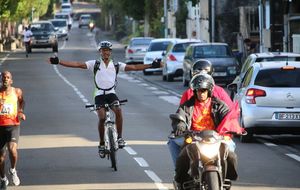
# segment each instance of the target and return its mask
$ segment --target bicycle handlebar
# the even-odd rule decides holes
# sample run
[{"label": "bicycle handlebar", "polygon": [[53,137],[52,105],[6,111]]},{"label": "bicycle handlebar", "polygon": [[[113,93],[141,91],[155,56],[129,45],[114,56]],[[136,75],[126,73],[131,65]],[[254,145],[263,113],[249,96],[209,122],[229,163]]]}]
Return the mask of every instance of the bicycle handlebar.
[{"label": "bicycle handlebar", "polygon": [[[120,105],[124,105],[125,102],[129,102],[128,101],[127,99],[122,99],[124,100],[119,100]],[[91,105],[85,105],[85,108],[92,108],[96,106],[97,108],[97,105],[93,104],[89,104]],[[114,104],[114,102],[109,105],[110,106],[114,105]]]}]

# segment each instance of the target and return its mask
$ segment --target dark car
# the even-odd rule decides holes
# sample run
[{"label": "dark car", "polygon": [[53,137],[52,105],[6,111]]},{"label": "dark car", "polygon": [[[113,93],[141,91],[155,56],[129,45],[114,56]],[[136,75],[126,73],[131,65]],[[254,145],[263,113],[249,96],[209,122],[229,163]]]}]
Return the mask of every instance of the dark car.
[{"label": "dark car", "polygon": [[212,62],[214,70],[213,77],[215,81],[228,84],[232,82],[238,73],[239,71],[239,65],[230,48],[227,43],[198,43],[192,44],[186,50],[183,62],[183,82],[184,86],[188,86],[189,82],[191,78],[191,69],[193,64],[199,59],[206,59]]},{"label": "dark car", "polygon": [[56,32],[57,32],[54,27],[52,23],[49,21],[39,21],[31,24],[31,30],[33,34],[29,49],[31,50],[33,48],[52,48],[53,52],[58,52],[58,40]]}]

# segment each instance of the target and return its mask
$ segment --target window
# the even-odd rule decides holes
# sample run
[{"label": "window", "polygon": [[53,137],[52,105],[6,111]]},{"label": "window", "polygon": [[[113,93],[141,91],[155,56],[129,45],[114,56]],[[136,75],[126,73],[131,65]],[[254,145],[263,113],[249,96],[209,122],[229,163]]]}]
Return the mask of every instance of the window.
[{"label": "window", "polygon": [[135,39],[131,41],[131,46],[145,45],[149,45],[152,39]]},{"label": "window", "polygon": [[251,67],[246,73],[241,83],[241,88],[242,88],[246,87],[250,84],[253,73],[253,67]]},{"label": "window", "polygon": [[164,42],[155,42],[151,43],[148,51],[165,51],[170,42],[166,41]]},{"label": "window", "polygon": [[254,84],[257,85],[267,87],[300,87],[300,69],[290,70],[284,70],[276,68],[277,69],[271,69],[261,70],[257,75]]},{"label": "window", "polygon": [[197,46],[195,49],[195,58],[219,58],[232,57],[232,53],[231,52],[227,46],[219,45],[209,45],[205,46]]}]

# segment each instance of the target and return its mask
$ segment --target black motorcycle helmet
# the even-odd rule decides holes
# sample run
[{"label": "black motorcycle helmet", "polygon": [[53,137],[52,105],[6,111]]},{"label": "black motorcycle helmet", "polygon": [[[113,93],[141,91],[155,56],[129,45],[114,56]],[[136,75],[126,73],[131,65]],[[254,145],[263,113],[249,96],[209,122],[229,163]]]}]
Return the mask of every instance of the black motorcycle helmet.
[{"label": "black motorcycle helmet", "polygon": [[207,89],[208,91],[208,97],[211,97],[212,95],[212,91],[215,84],[213,79],[211,75],[204,73],[201,73],[194,75],[190,82],[190,87],[193,91],[195,96],[198,94],[196,92],[200,89]]},{"label": "black motorcycle helmet", "polygon": [[204,59],[200,59],[198,60],[193,64],[192,69],[192,76],[194,76],[196,74],[201,72],[202,71],[208,72],[206,73],[210,75],[214,74],[213,73],[213,69],[212,64],[209,60]]},{"label": "black motorcycle helmet", "polygon": [[112,48],[112,43],[108,41],[101,41],[98,45],[98,46],[97,48],[99,52],[101,49],[107,49],[112,50],[111,46]]}]

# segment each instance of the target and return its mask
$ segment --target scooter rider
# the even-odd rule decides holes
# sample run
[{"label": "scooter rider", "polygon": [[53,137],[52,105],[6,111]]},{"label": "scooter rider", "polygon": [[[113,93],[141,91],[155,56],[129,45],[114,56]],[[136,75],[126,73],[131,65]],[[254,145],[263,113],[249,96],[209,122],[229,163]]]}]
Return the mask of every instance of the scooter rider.
[{"label": "scooter rider", "polygon": [[[192,69],[192,76],[194,76],[200,73],[206,73],[211,76],[212,75],[214,70],[213,71],[212,63],[208,60],[204,59],[200,59],[193,64]],[[174,134],[170,134],[168,142],[168,147],[170,151],[174,166],[175,167],[177,156],[178,156],[180,151],[183,144],[183,139],[181,138],[174,138]],[[225,103],[226,103],[229,108],[233,105],[233,103],[230,98],[226,91],[221,87],[215,84],[214,85],[212,91],[212,96],[213,96],[221,100]],[[181,105],[195,95],[191,88],[188,88],[182,95],[180,102],[180,106]]]},{"label": "scooter rider", "polygon": [[[184,103],[178,108],[177,113],[186,119],[187,127],[182,121],[172,122],[172,126],[174,131],[175,136],[179,136],[184,133],[185,130],[192,130],[196,131],[209,130],[216,130],[217,127],[228,113],[229,109],[227,105],[222,101],[216,97],[212,96],[212,91],[214,87],[214,80],[210,75],[201,73],[194,76],[190,82],[190,86],[193,91],[194,95],[188,100]],[[188,174],[190,160],[184,147],[183,147],[176,161],[175,174],[175,181],[179,184],[181,184],[190,178]],[[234,154],[235,147],[235,143],[229,138],[225,141],[229,149],[229,154],[227,160],[228,169],[226,174],[226,178],[233,180],[237,180],[237,160],[235,152]],[[183,142],[183,136],[182,139]]]},{"label": "scooter rider", "polygon": [[[145,64],[127,65],[121,62],[115,62],[111,59],[112,49],[112,43],[108,41],[101,41],[99,44],[97,49],[101,55],[101,59],[97,60],[91,60],[84,62],[71,61],[61,60],[57,57],[52,57],[48,59],[51,64],[56,64],[61,65],[67,67],[75,68],[88,69],[94,73],[95,93],[95,105],[103,105],[106,103],[110,104],[114,102],[119,100],[115,92],[117,75],[119,71],[135,71],[142,70],[150,68],[157,68],[162,67],[161,60],[155,60],[150,64]],[[100,139],[98,148],[100,157],[104,154],[105,149],[104,142],[104,133],[105,111],[104,107],[97,110],[98,120],[99,118],[98,126],[98,130]],[[122,137],[123,121],[122,112],[120,106],[112,109],[115,115],[115,121],[117,129],[118,135],[118,143],[120,148],[124,147],[126,144]]]}]

